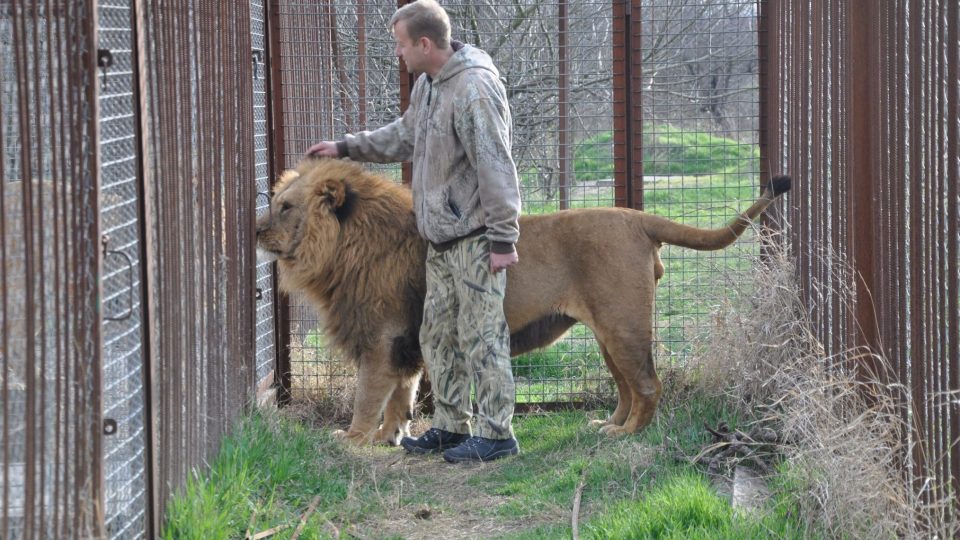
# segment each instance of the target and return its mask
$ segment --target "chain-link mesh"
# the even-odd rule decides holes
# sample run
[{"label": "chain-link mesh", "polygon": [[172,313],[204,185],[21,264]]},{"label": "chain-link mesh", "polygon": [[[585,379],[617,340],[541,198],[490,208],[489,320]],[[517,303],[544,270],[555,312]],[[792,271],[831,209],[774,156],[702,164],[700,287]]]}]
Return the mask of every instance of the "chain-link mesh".
[{"label": "chain-link mesh", "polygon": [[[253,116],[256,187],[258,193],[268,194],[270,189],[268,153],[267,96],[267,53],[265,11],[263,1],[250,1],[251,23],[251,56],[253,64]],[[274,318],[275,298],[273,287],[272,263],[260,263],[256,270],[256,284],[258,295],[256,306],[256,380],[261,383],[273,371],[276,357],[276,347]],[[265,196],[258,196],[256,209],[258,213],[266,210],[269,206],[269,198]]]},{"label": "chain-link mesh", "polygon": [[140,227],[138,213],[135,125],[133,91],[135,82],[132,61],[131,5],[129,0],[100,0],[99,5],[99,47],[110,52],[112,65],[101,70],[100,79],[101,224],[104,252],[102,281],[104,358],[104,417],[117,423],[116,433],[104,438],[104,456],[106,528],[110,538],[141,538],[144,532],[146,504],[144,405],[140,286]]}]

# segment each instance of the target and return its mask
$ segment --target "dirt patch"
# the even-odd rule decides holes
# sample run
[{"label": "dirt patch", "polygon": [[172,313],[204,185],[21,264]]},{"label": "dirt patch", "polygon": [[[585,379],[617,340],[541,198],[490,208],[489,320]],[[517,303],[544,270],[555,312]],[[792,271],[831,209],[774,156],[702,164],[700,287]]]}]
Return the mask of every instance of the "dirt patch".
[{"label": "dirt patch", "polygon": [[[348,532],[360,538],[380,538],[397,536],[409,539],[469,539],[490,538],[537,527],[542,524],[553,524],[569,520],[569,508],[565,516],[560,510],[531,518],[526,517],[513,519],[496,515],[498,508],[512,501],[511,497],[486,492],[474,485],[473,479],[492,475],[510,461],[470,464],[447,464],[440,455],[418,456],[410,455],[400,448],[349,447],[346,452],[360,464],[364,475],[363,481],[378,483],[389,477],[388,488],[377,488],[381,504],[379,512],[351,528]],[[414,420],[411,432],[417,436],[430,427],[427,419]]]}]

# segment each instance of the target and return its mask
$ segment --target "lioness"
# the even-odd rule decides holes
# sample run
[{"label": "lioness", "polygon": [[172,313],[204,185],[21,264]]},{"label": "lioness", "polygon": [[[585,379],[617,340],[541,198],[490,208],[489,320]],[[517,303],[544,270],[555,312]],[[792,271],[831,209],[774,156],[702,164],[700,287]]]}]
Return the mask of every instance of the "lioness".
[{"label": "lioness", "polygon": [[[418,337],[425,291],[425,242],[417,233],[410,189],[391,182],[351,162],[325,159],[302,161],[295,170],[286,171],[276,184],[269,213],[257,220],[257,247],[277,260],[282,291],[305,293],[321,312],[331,344],[354,360],[358,368],[358,383],[351,426],[339,435],[355,443],[382,442],[396,445],[407,434],[422,366]],[[551,344],[579,320],[592,329],[618,389],[618,406],[599,429],[609,435],[633,433],[649,424],[662,392],[652,356],[652,315],[655,285],[665,272],[658,251],[663,242],[700,250],[717,250],[732,244],[776,197],[790,188],[789,177],[777,177],[748,210],[720,229],[708,230],[683,225],[640,211],[618,208],[577,209],[520,218],[519,263],[508,269],[508,286],[504,306],[511,335],[511,354],[516,355]]]}]

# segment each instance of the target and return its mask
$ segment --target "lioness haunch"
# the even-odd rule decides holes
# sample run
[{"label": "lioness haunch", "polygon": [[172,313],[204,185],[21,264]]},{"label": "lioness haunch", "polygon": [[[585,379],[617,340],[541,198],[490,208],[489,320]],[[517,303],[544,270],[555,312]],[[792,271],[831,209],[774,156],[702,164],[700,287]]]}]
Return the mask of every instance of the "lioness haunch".
[{"label": "lioness haunch", "polygon": [[[425,288],[425,242],[417,233],[409,188],[391,182],[353,163],[336,160],[305,160],[294,170],[285,172],[275,187],[269,213],[257,220],[258,249],[278,260],[280,288],[288,293],[303,292],[322,314],[326,333],[333,346],[357,362],[358,375],[352,423],[341,435],[356,443],[381,442],[396,444],[408,431],[422,367],[418,338]],[[777,196],[790,189],[790,178],[777,176],[749,209],[719,229],[707,230],[684,225],[631,209],[603,208],[565,210],[553,214],[520,217],[521,236],[517,246],[520,262],[508,270],[508,287],[504,306],[511,334],[511,351],[514,355],[552,344],[579,320],[592,329],[618,390],[618,405],[600,429],[611,436],[639,431],[650,422],[662,392],[652,356],[652,316],[655,286],[664,273],[658,250],[665,243],[701,250],[717,250],[732,244]]]}]

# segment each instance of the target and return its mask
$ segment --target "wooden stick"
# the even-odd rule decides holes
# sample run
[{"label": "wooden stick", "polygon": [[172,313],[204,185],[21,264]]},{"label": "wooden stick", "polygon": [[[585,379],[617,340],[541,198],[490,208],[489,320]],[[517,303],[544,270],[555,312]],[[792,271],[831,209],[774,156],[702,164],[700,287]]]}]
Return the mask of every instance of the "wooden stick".
[{"label": "wooden stick", "polygon": [[311,502],[306,512],[302,517],[298,526],[291,538],[291,540],[297,540],[305,527],[306,523],[311,515],[316,509],[319,504],[321,497],[317,494]]},{"label": "wooden stick", "polygon": [[244,540],[252,540],[252,533],[255,522],[255,520],[257,513],[257,508],[255,507],[251,513],[251,516],[248,527],[246,531],[244,536]]},{"label": "wooden stick", "polygon": [[261,540],[268,537],[272,536],[285,529],[290,527],[287,525],[280,525],[256,534],[252,537],[252,540]]},{"label": "wooden stick", "polygon": [[580,480],[575,492],[572,513],[572,522],[571,524],[573,540],[579,540],[578,521],[583,489],[585,486],[585,478],[587,470],[585,466],[581,472]]}]

